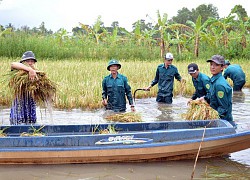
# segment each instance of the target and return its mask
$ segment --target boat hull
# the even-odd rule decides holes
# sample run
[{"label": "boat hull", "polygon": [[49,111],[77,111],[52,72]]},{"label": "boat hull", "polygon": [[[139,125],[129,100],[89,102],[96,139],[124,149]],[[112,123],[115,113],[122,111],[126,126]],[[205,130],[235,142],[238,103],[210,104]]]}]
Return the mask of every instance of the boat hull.
[{"label": "boat hull", "polygon": [[[18,136],[24,131],[26,131],[31,127],[27,126],[11,126],[7,132],[9,136],[0,138],[0,164],[56,164],[79,163],[93,163],[116,162],[133,162],[194,159],[199,151],[199,157],[202,158],[220,156],[250,148],[250,131],[242,132],[237,132],[228,122],[221,120],[215,121],[175,122],[164,122],[121,124],[115,124],[121,130],[115,134],[104,134],[92,133],[93,125],[72,125],[66,126],[54,125],[48,126],[43,129],[46,136],[36,137],[22,137]],[[107,127],[109,125],[104,123],[103,127]]]},{"label": "boat hull", "polygon": [[194,159],[197,155],[200,144],[201,144],[201,149],[199,153],[199,158],[205,158],[225,155],[245,149],[250,148],[250,132],[241,133],[234,136],[230,135],[218,138],[206,138],[202,141],[191,140],[183,142],[181,141],[177,143],[166,143],[148,144],[147,146],[137,145],[125,145],[117,147],[111,146],[107,146],[98,148],[90,149],[84,147],[54,148],[39,148],[41,147],[25,149],[27,148],[14,149],[10,149],[0,153],[0,164],[56,164],[79,163],[93,163],[116,162],[132,162],[153,161]]}]

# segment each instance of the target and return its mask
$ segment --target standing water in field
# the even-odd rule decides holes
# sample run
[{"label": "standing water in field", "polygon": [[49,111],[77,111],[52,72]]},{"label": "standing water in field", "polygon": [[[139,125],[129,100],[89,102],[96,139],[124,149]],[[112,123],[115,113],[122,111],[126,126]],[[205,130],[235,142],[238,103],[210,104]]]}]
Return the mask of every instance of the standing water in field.
[{"label": "standing water in field", "polygon": [[[156,162],[146,163],[112,163],[90,164],[78,164],[56,165],[38,165],[34,166],[30,165],[0,165],[1,175],[4,179],[13,179],[16,177],[14,173],[9,172],[18,171],[20,177],[30,179],[115,179],[190,179],[194,164],[194,160],[186,160],[184,161]],[[196,168],[194,178],[204,178],[217,179],[221,178],[228,179],[250,179],[250,149],[247,150],[236,152],[225,158],[198,159]],[[178,96],[173,99],[173,104],[158,104],[154,98],[140,99],[136,99],[135,104],[137,113],[141,113],[142,120],[147,122],[154,121],[179,121],[183,120],[181,116],[182,114],[187,112],[187,102],[188,98]],[[95,111],[84,111],[77,109],[70,111],[54,110],[51,118],[49,111],[45,109],[41,109],[37,108],[37,124],[98,124],[107,122],[103,117],[106,113],[104,109],[102,109]],[[237,131],[250,130],[250,90],[244,88],[242,92],[234,92],[233,97],[233,117],[238,126]],[[0,116],[0,124],[9,125],[9,109],[1,109]]]}]

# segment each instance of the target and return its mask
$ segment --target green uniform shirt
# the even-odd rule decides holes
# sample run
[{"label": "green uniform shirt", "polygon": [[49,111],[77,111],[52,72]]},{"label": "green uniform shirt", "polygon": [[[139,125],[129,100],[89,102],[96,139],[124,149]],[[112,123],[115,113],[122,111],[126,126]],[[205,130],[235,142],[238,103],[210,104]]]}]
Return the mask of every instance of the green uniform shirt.
[{"label": "green uniform shirt", "polygon": [[220,73],[216,75],[211,77],[210,97],[210,106],[214,109],[219,113],[220,118],[229,121],[233,121],[232,112],[232,89],[231,87],[222,75],[222,73]]},{"label": "green uniform shirt", "polygon": [[233,84],[235,89],[239,89],[237,88],[239,85],[240,89],[241,89],[243,85],[244,85],[246,81],[246,77],[245,74],[242,69],[240,65],[234,64],[233,65],[229,65],[224,71],[224,75],[223,75],[226,80],[228,76],[233,82]]},{"label": "green uniform shirt", "polygon": [[107,76],[103,79],[102,86],[103,91],[102,92],[102,98],[104,99],[108,99],[108,104],[106,108],[107,109],[112,110],[116,112],[122,112],[126,110],[126,97],[125,97],[126,95],[130,105],[134,104],[133,103],[133,100],[131,90],[131,88],[128,83],[127,77],[118,73],[117,77],[118,78],[114,79],[111,74]]},{"label": "green uniform shirt", "polygon": [[179,73],[178,74],[178,70],[174,65],[170,65],[167,69],[164,64],[158,65],[155,77],[151,84],[151,86],[153,86],[158,83],[158,96],[167,97],[173,97],[173,93],[172,95],[174,83],[174,78],[175,78],[180,81],[181,79],[181,77]]},{"label": "green uniform shirt", "polygon": [[209,97],[210,82],[210,78],[206,75],[200,72],[199,73],[197,78],[193,78],[192,76],[192,81],[195,88],[195,92],[192,97],[193,101],[194,100],[198,98],[205,96],[205,99],[208,99]]}]

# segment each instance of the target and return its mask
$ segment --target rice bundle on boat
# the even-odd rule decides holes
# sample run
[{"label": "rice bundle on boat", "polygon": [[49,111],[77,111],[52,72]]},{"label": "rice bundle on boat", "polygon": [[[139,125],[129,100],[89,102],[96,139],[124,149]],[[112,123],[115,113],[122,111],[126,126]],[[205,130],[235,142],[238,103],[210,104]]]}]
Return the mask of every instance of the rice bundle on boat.
[{"label": "rice bundle on boat", "polygon": [[106,119],[110,121],[121,122],[142,122],[142,119],[140,114],[132,112],[126,112],[128,113],[123,113],[113,114],[106,117]]}]

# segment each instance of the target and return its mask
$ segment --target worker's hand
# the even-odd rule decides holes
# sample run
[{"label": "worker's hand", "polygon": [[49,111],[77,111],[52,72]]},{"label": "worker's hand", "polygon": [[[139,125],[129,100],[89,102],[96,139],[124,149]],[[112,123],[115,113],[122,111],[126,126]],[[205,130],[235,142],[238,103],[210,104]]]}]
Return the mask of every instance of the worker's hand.
[{"label": "worker's hand", "polygon": [[201,97],[197,99],[198,101],[203,102],[205,101],[204,97]]},{"label": "worker's hand", "polygon": [[186,83],[186,79],[184,79],[182,78],[180,82],[182,83]]},{"label": "worker's hand", "polygon": [[149,86],[144,88],[145,91],[150,91],[150,89],[152,86],[151,85]]},{"label": "worker's hand", "polygon": [[136,111],[134,106],[132,104],[131,109],[131,111],[134,112]]},{"label": "worker's hand", "polygon": [[192,103],[190,102],[194,100],[193,99],[189,99],[187,103],[188,106],[190,104],[188,103]]},{"label": "worker's hand", "polygon": [[102,102],[103,105],[106,106],[107,106],[107,99],[103,99]]},{"label": "worker's hand", "polygon": [[32,81],[39,79],[38,78],[35,70],[31,68],[29,70],[29,79]]}]

